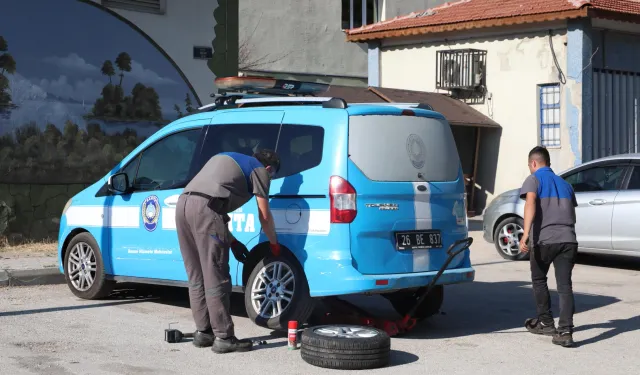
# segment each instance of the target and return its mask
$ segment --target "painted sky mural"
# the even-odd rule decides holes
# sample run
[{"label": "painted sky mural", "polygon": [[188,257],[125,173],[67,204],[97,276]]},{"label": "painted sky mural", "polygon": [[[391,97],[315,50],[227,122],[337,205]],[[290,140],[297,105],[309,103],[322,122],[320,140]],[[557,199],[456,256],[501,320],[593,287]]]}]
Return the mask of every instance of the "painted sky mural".
[{"label": "painted sky mural", "polygon": [[163,126],[191,110],[195,101],[189,88],[173,66],[152,44],[130,26],[101,9],[76,0],[0,0],[0,129],[0,183],[91,183],[106,173],[143,140]]}]

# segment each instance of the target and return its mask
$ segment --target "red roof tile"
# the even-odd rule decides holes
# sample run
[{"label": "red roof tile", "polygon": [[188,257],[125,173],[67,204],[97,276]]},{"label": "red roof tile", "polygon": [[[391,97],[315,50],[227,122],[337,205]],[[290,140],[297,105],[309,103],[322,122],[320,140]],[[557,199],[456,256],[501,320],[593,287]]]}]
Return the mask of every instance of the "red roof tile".
[{"label": "red roof tile", "polygon": [[416,34],[412,32],[402,33],[413,29],[426,28],[421,33],[440,31],[448,31],[478,27],[496,26],[529,22],[535,22],[580,17],[587,17],[587,8],[629,14],[640,15],[640,0],[459,0],[444,4],[440,6],[398,17],[374,24],[365,26],[347,31],[349,40],[374,39],[401,35]]},{"label": "red roof tile", "polygon": [[640,0],[591,0],[590,4],[592,8],[610,11],[637,15],[640,14]]}]

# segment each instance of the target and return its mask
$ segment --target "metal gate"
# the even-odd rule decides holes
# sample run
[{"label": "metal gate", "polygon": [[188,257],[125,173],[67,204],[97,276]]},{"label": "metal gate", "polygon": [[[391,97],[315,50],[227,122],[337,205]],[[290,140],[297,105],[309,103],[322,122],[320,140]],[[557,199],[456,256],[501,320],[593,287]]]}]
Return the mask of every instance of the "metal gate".
[{"label": "metal gate", "polygon": [[640,73],[617,71],[602,69],[593,69],[593,118],[592,151],[591,160],[612,155],[639,152],[640,140],[638,136],[638,126],[640,90]]}]

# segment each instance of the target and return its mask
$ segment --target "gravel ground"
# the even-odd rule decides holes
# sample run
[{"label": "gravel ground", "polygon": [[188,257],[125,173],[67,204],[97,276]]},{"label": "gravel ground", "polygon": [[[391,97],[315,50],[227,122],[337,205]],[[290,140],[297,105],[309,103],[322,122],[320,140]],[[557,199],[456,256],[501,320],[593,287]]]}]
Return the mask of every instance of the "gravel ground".
[{"label": "gravel ground", "polygon": [[[421,325],[409,337],[392,339],[392,367],[368,372],[384,374],[395,371],[405,374],[532,374],[557,372],[564,374],[637,374],[640,366],[637,344],[640,339],[640,261],[583,255],[574,273],[574,289],[576,293],[575,339],[580,346],[570,349],[552,345],[549,338],[529,335],[521,325],[534,311],[527,262],[508,262],[499,257],[491,245],[485,243],[477,234],[472,253],[478,276],[473,284],[446,287],[444,313]],[[217,355],[208,349],[197,349],[189,343],[167,344],[162,340],[168,323],[185,332],[193,329],[186,290],[178,288],[124,285],[107,301],[85,301],[75,298],[64,284],[53,286],[0,288],[0,363],[4,374],[236,374],[310,374],[331,372],[306,364],[300,357],[300,352],[286,350],[286,339],[250,323],[246,317],[241,298],[234,298],[233,311],[238,336],[267,340],[267,345],[257,347],[252,353]],[[381,300],[377,296],[358,300],[366,305],[377,305]],[[550,288],[555,289],[555,279],[551,270],[549,277]],[[553,294],[552,301],[557,307],[557,295]]]}]

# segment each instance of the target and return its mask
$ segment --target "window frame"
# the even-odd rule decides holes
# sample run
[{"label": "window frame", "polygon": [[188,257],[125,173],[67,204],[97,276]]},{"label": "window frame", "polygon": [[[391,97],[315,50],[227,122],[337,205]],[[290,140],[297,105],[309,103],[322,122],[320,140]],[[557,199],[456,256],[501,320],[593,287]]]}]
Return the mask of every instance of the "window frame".
[{"label": "window frame", "polygon": [[[380,13],[379,0],[362,0],[362,5],[360,9],[358,9],[362,22],[357,27],[365,26],[379,22],[381,18]],[[341,30],[346,30],[356,28],[354,25],[355,21],[355,17],[354,0],[341,0]],[[368,9],[370,3],[373,11],[370,24],[367,22],[369,18]],[[348,23],[349,28],[345,28],[346,23]],[[349,13],[345,15],[345,9]]]},{"label": "window frame", "polygon": [[[195,175],[195,173],[193,173],[195,160],[198,160],[202,151],[205,134],[206,125],[196,127],[192,127],[181,129],[168,133],[152,142],[138,152],[125,164],[116,171],[110,175],[123,172],[132,163],[137,162],[134,178],[129,181],[130,189],[128,193],[123,195],[129,195],[140,192],[155,191],[163,191],[184,188]],[[169,137],[181,133],[188,132],[191,131],[199,132],[198,139],[196,143],[196,147],[192,156],[186,180],[177,186],[173,186],[170,188],[151,190],[142,190],[133,188],[133,181],[137,177],[141,160],[144,153],[145,152],[158,143],[163,141]],[[100,190],[96,193],[96,197],[106,196],[121,195],[110,192],[107,188],[107,183],[105,183]]]},{"label": "window frame", "polygon": [[[556,82],[556,83],[537,84],[537,95],[538,119],[537,123],[538,127],[538,144],[549,149],[556,149],[562,147],[562,89],[560,83]],[[558,110],[558,122],[545,122],[544,116],[545,110],[554,110]],[[552,104],[545,104],[543,99],[545,95],[555,95],[556,93],[555,88],[557,88],[558,99],[558,103]],[[553,137],[549,139],[545,139],[545,129],[558,129],[558,138]],[[550,88],[555,89],[550,93],[545,92],[545,90]],[[553,145],[549,143],[553,141]]]},{"label": "window frame", "polygon": [[636,168],[640,171],[640,160],[632,160],[634,159],[630,160],[627,166],[627,173],[623,182],[622,186],[620,190],[624,190],[635,191],[640,190],[640,189],[628,189],[632,174]]},{"label": "window frame", "polygon": [[[205,125],[205,132],[202,139],[201,150],[208,146],[210,141],[215,138],[217,128],[247,126],[264,126],[285,127],[289,126],[294,127],[307,127],[322,129],[322,152],[318,163],[306,169],[291,174],[285,175],[277,174],[273,181],[296,175],[317,167],[322,164],[325,154],[324,144],[326,137],[326,131],[324,127],[320,125],[285,123],[278,124],[274,123],[258,123],[249,122],[245,123],[241,123],[215,124]],[[208,160],[220,151],[214,153],[210,156],[205,158],[204,152],[200,152],[197,157],[192,162],[190,175],[195,175],[204,165]],[[275,150],[280,155],[281,151]],[[211,134],[208,130],[212,130]]]},{"label": "window frame", "polygon": [[630,160],[621,159],[619,160],[608,160],[600,162],[588,164],[559,175],[567,182],[567,178],[590,169],[608,167],[619,167],[623,169],[622,176],[615,189],[610,190],[590,191],[575,191],[574,185],[571,185],[575,194],[582,194],[597,193],[613,191],[619,191],[626,188],[630,174]]}]

